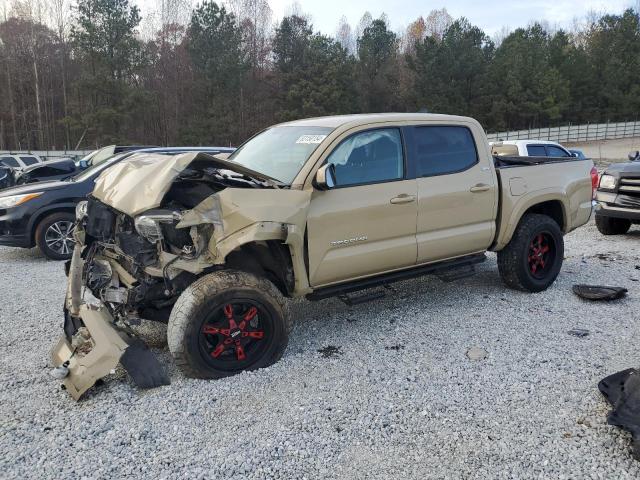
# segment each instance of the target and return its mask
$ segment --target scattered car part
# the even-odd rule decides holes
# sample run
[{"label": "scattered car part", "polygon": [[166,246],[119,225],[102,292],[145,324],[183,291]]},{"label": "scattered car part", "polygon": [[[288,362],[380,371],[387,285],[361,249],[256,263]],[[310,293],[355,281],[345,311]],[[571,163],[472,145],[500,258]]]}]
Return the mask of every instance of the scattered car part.
[{"label": "scattered car part", "polygon": [[608,422],[610,425],[617,426],[631,433],[632,437],[632,447],[633,455],[636,460],[640,460],[640,372],[635,369],[627,369],[607,377],[599,382],[598,387],[601,392],[613,408],[608,417]]},{"label": "scattered car part", "polygon": [[585,329],[582,329],[576,328],[569,331],[568,330],[568,334],[576,337],[581,338],[587,337],[590,333],[590,331]]},{"label": "scattered car part", "polygon": [[621,287],[599,286],[585,285],[573,285],[573,292],[578,296],[584,299],[594,301],[609,301],[622,298],[627,295],[628,289]]}]

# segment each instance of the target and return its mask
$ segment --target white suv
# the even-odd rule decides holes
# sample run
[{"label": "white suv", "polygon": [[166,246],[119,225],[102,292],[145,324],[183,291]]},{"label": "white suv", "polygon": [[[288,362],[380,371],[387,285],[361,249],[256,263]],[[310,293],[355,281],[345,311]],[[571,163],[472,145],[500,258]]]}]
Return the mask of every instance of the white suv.
[{"label": "white suv", "polygon": [[36,155],[26,154],[0,154],[0,166],[8,167],[14,169],[22,169],[29,166],[44,163],[42,159]]},{"label": "white suv", "polygon": [[575,157],[566,148],[559,144],[554,142],[538,140],[506,140],[508,141],[491,142],[492,151],[493,155],[502,156],[519,156],[542,157],[555,157],[559,158],[568,157]]}]

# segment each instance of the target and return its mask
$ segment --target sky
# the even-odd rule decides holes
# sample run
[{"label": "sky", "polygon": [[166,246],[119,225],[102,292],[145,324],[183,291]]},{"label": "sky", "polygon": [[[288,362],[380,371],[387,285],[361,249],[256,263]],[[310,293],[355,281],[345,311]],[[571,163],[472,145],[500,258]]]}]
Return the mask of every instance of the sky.
[{"label": "sky", "polygon": [[[341,16],[346,16],[350,24],[355,27],[364,13],[368,10],[375,19],[384,13],[388,16],[391,28],[395,31],[401,31],[421,15],[426,17],[431,10],[445,7],[454,18],[465,16],[471,23],[480,27],[491,37],[506,27],[513,29],[527,25],[533,21],[540,20],[547,21],[551,27],[571,27],[575,19],[582,20],[591,10],[600,13],[622,13],[624,9],[632,6],[640,10],[640,0],[532,0],[528,1],[516,0],[507,1],[493,0],[307,0],[296,0],[303,12],[310,16],[315,30],[328,35],[334,35]],[[291,12],[292,0],[268,0],[273,12],[274,23]],[[143,15],[154,8],[162,0],[134,0],[141,8]],[[191,0],[195,5],[200,0]]]}]

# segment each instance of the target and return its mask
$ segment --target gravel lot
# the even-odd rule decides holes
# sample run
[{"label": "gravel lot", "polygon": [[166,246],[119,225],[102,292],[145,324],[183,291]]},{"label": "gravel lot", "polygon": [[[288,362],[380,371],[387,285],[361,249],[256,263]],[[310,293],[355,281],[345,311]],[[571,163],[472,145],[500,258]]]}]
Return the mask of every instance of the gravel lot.
[{"label": "gravel lot", "polygon": [[[211,383],[184,378],[170,363],[162,325],[144,325],[144,336],[169,366],[172,385],[149,391],[137,391],[120,371],[76,404],[48,374],[48,351],[61,333],[61,305],[66,282],[61,264],[43,260],[35,251],[0,248],[0,324],[0,470],[2,478],[119,478],[130,475],[158,478],[524,478],[639,478],[640,464],[630,457],[628,435],[605,424],[608,407],[595,387],[603,376],[638,364],[640,301],[640,228],[620,238],[603,238],[592,224],[567,236],[567,261],[555,286],[540,295],[507,291],[500,282],[494,257],[480,267],[479,275],[449,285],[430,277],[394,285],[395,295],[353,308],[333,299],[317,303],[297,302],[291,307],[297,321],[285,358],[270,368]],[[620,285],[630,289],[629,297],[612,304],[585,303],[572,294],[571,285],[579,282]],[[472,362],[465,354],[472,346],[486,350],[488,358]],[[566,333],[575,327],[590,330],[588,337],[578,338]]]}]

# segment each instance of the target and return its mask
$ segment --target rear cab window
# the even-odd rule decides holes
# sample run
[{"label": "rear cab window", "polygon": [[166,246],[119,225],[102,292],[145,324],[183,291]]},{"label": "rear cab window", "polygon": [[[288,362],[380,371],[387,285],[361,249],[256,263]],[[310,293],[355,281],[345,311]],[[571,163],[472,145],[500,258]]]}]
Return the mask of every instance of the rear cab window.
[{"label": "rear cab window", "polygon": [[407,141],[407,145],[410,152],[416,177],[425,177],[452,174],[468,170],[478,163],[479,159],[476,144],[471,130],[465,126],[416,126],[409,129]]}]

